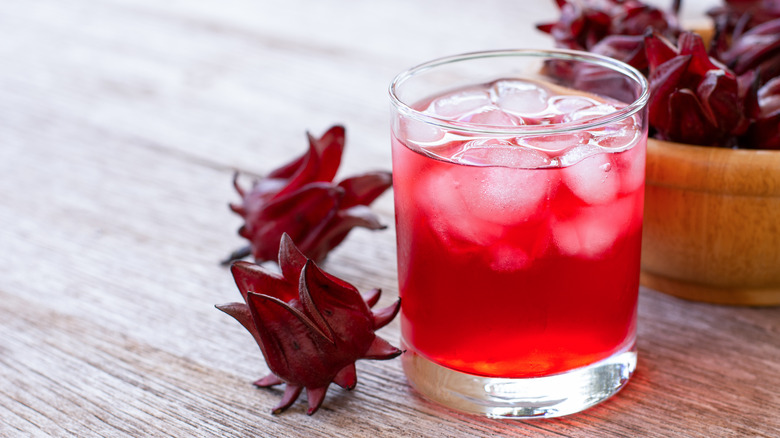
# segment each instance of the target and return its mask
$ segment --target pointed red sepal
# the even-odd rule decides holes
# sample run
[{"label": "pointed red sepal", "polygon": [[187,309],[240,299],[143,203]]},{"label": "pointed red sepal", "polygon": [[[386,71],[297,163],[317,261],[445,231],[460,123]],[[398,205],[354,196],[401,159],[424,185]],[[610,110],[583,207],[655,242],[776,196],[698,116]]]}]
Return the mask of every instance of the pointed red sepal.
[{"label": "pointed red sepal", "polygon": [[298,296],[297,282],[291,282],[279,275],[271,272],[264,268],[256,264],[244,261],[237,261],[232,264],[230,268],[232,274],[235,282],[245,301],[248,293],[253,292],[270,296],[275,297],[287,303]]},{"label": "pointed red sepal", "polygon": [[[281,197],[293,193],[308,183],[317,181],[317,174],[321,161],[313,145],[310,143],[309,151],[304,156],[300,166],[298,167],[293,175],[286,179],[286,184],[273,197]],[[268,178],[277,178],[277,172],[272,172]]]},{"label": "pointed red sepal", "polygon": [[246,214],[246,209],[241,205],[234,204],[230,203],[229,206],[230,210],[239,215],[243,217],[245,217],[247,213]]},{"label": "pointed red sepal", "polygon": [[560,14],[558,21],[551,23],[536,24],[537,29],[550,34],[554,39],[557,47],[591,51],[594,46],[608,37],[617,35],[630,36],[642,35],[648,30],[674,38],[680,31],[677,18],[673,10],[667,11],[633,0],[556,0],[559,6]]},{"label": "pointed red sepal", "polygon": [[330,380],[332,376],[322,375],[317,363],[308,363],[300,358],[307,357],[319,358],[329,350],[326,346],[329,342],[326,334],[301,311],[276,298],[249,292],[247,298],[254,322],[261,340],[261,347],[268,365],[272,372],[285,382],[299,382],[304,386],[318,386]]},{"label": "pointed red sepal", "polygon": [[303,387],[301,386],[287,384],[283,396],[279,404],[273,408],[272,413],[273,415],[277,415],[281,413],[291,406],[297,399],[302,391]]},{"label": "pointed red sepal", "polygon": [[720,70],[709,70],[705,74],[696,91],[705,113],[711,124],[720,130],[734,136],[742,135],[747,130],[747,120],[744,116],[744,102],[740,97],[738,79],[727,72]]},{"label": "pointed red sepal", "polygon": [[679,36],[678,44],[681,55],[691,55],[691,62],[688,69],[688,73],[698,76],[704,76],[710,70],[724,70],[725,66],[716,64],[715,61],[708,56],[706,48],[700,35],[692,32],[684,32]]},{"label": "pointed red sepal", "polygon": [[307,314],[319,326],[324,326],[334,343],[343,351],[359,355],[369,342],[374,330],[368,307],[357,290],[350,284],[334,282],[331,276],[327,275],[313,263],[309,260],[301,273],[301,301]]},{"label": "pointed red sepal", "polygon": [[282,235],[279,249],[278,262],[284,278],[289,282],[297,285],[297,280],[307,260],[306,256],[297,248],[289,234],[285,232]]},{"label": "pointed red sepal", "polygon": [[647,61],[651,71],[670,60],[678,55],[677,48],[667,39],[657,34],[653,33],[645,37],[645,48]]},{"label": "pointed red sepal", "polygon": [[385,340],[379,337],[376,337],[363,357],[369,359],[390,359],[396,357],[402,353],[402,350],[395,347]]},{"label": "pointed red sepal", "polygon": [[374,323],[374,328],[377,329],[384,327],[392,321],[398,313],[400,309],[401,300],[399,298],[394,304],[389,306],[372,312]]},{"label": "pointed red sepal", "polygon": [[312,135],[307,133],[309,141],[313,143],[320,157],[321,167],[316,177],[316,181],[332,181],[335,176],[340,165],[343,152],[345,145],[345,127],[337,125],[328,129],[319,139],[315,139]]},{"label": "pointed red sepal", "polygon": [[250,332],[255,340],[260,344],[260,337],[252,318],[251,312],[248,306],[244,303],[228,303],[226,304],[218,305],[214,306],[221,311],[229,315],[235,319],[246,329]]},{"label": "pointed red sepal", "polygon": [[315,235],[301,243],[302,247],[312,248],[307,254],[314,260],[324,260],[328,253],[342,242],[353,228],[359,227],[371,230],[379,230],[387,228],[367,206],[358,205],[345,210],[338,211],[337,216],[324,227],[319,234]]},{"label": "pointed red sepal", "polygon": [[[312,261],[308,260],[301,271],[299,282],[300,300],[306,314],[311,320],[321,331],[330,342],[335,345],[336,340],[330,327],[321,313],[320,309],[314,301],[312,293],[316,295],[320,293],[322,289],[318,288],[317,280],[325,279],[329,282],[330,280],[323,275],[318,278],[313,279],[311,278],[320,272],[313,263]],[[324,312],[331,312],[327,308]],[[313,274],[312,275],[312,271],[317,271]]]},{"label": "pointed red sepal", "polygon": [[690,56],[678,56],[659,66],[655,69],[651,67],[651,73],[649,78],[650,84],[651,96],[648,105],[648,117],[651,125],[663,132],[672,122],[668,109],[668,102],[672,93],[679,87],[678,84],[685,72],[690,61]]},{"label": "pointed red sepal", "polygon": [[[324,226],[336,215],[339,202],[343,195],[343,189],[324,183],[312,183],[305,188],[295,192],[288,196],[269,202],[261,212],[255,216],[247,217],[245,226],[246,236],[252,243],[254,258],[259,261],[267,261],[274,260],[278,257],[280,238],[283,233],[288,233],[293,241],[301,242],[312,235],[316,235],[316,231]],[[307,252],[304,246],[302,252]]]},{"label": "pointed red sepal", "polygon": [[253,384],[258,387],[269,387],[278,385],[284,383],[284,382],[272,373],[254,382]]},{"label": "pointed red sepal", "polygon": [[705,113],[703,108],[697,96],[690,89],[682,89],[670,96],[668,105],[669,117],[671,122],[668,126],[668,135],[678,141],[685,141],[692,143],[711,145],[717,140],[717,130]]},{"label": "pointed red sepal", "polygon": [[346,390],[350,390],[354,389],[357,383],[357,376],[355,364],[351,363],[339,371],[332,381]]},{"label": "pointed red sepal", "polygon": [[327,390],[327,386],[322,387],[314,388],[307,388],[308,407],[307,415],[313,415],[319,408],[324,400]]},{"label": "pointed red sepal", "polygon": [[367,292],[362,294],[362,298],[366,303],[369,308],[371,308],[378,303],[382,292],[378,287]]},{"label": "pointed red sepal", "polygon": [[367,173],[346,179],[337,184],[344,189],[346,194],[341,204],[340,208],[344,209],[359,205],[369,205],[389,188],[392,186],[392,173],[383,171]]},{"label": "pointed red sepal", "polygon": [[237,192],[241,198],[246,197],[246,193],[243,188],[242,188],[238,182],[239,175],[240,175],[238,171],[234,171],[232,183],[234,188]]}]

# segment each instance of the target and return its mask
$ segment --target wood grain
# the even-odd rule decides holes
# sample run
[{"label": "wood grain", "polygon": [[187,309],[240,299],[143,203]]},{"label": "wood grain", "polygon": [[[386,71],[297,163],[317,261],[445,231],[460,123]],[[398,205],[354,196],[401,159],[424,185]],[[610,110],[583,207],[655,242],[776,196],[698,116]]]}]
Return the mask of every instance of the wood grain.
[{"label": "wood grain", "polygon": [[736,150],[675,144],[651,139],[648,143],[646,188],[642,262],[642,284],[683,298],[714,303],[738,305],[780,305],[780,190],[780,151],[764,150]]},{"label": "wood grain", "polygon": [[[235,232],[241,221],[226,208],[236,197],[230,184],[234,169],[261,175],[304,150],[306,129],[318,134],[335,122],[347,125],[347,146],[341,175],[390,167],[387,86],[396,72],[434,57],[480,49],[550,46],[549,38],[534,31],[533,24],[556,17],[554,2],[535,4],[504,0],[452,4],[443,0],[378,2],[224,0],[220,2],[135,0],[5,0],[0,3],[0,293],[0,436],[110,437],[119,436],[321,437],[432,436],[780,436],[780,308],[750,309],[687,302],[642,288],[639,311],[639,368],[632,382],[617,396],[585,412],[560,419],[523,422],[490,420],[454,413],[423,400],[408,387],[398,360],[358,363],[358,386],[352,393],[333,387],[316,416],[305,416],[305,397],[281,416],[270,415],[282,391],[255,389],[250,383],[267,372],[256,344],[240,326],[212,306],[240,299],[229,272],[217,262],[242,242]],[[385,306],[397,297],[392,198],[388,192],[372,207],[390,228],[379,232],[355,231],[327,260],[325,268],[364,289],[382,287]],[[379,333],[397,343],[397,320]]]}]

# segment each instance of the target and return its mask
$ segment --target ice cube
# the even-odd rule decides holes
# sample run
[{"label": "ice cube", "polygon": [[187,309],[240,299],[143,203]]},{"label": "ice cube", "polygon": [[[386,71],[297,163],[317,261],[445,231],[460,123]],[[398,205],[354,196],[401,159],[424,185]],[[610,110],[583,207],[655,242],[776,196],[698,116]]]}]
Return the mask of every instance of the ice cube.
[{"label": "ice cube", "polygon": [[520,270],[529,268],[539,258],[544,256],[551,244],[552,238],[548,225],[544,220],[528,227],[515,228],[502,239],[498,241],[490,248],[488,264],[495,271],[504,272]]},{"label": "ice cube", "polygon": [[490,96],[486,90],[464,90],[444,96],[433,101],[426,112],[445,118],[458,118],[469,113],[477,112],[491,104]]},{"label": "ice cube", "polygon": [[571,166],[578,163],[588,157],[599,154],[603,154],[605,151],[598,146],[590,143],[585,143],[565,151],[559,157],[558,161],[562,167]]},{"label": "ice cube", "polygon": [[516,225],[539,219],[546,209],[546,202],[550,188],[549,172],[542,169],[523,169],[499,167],[481,168],[481,178],[471,181],[470,190],[462,192],[467,198],[470,214],[487,222]]},{"label": "ice cube", "polygon": [[460,121],[467,122],[472,124],[490,126],[517,126],[522,124],[521,120],[509,114],[498,108],[490,106],[492,107],[484,107],[477,112],[469,114],[458,119]]},{"label": "ice cube", "polygon": [[492,270],[502,272],[509,272],[524,269],[530,266],[533,261],[533,259],[525,250],[503,242],[499,242],[491,248],[490,255],[490,260],[488,260],[488,264]]},{"label": "ice cube", "polygon": [[634,117],[628,117],[621,120],[612,122],[608,124],[591,130],[594,138],[593,143],[605,148],[616,150],[626,149],[632,146],[639,137],[642,132],[640,127]]},{"label": "ice cube", "polygon": [[617,110],[615,106],[607,103],[601,103],[599,104],[585,107],[574,111],[564,116],[564,119],[569,122],[574,121],[589,121],[593,119],[605,116],[613,113]]},{"label": "ice cube", "polygon": [[599,102],[584,96],[580,96],[562,95],[560,96],[555,96],[550,99],[550,104],[559,114],[570,114],[576,111],[595,106]]},{"label": "ice cube", "polygon": [[518,143],[526,145],[539,150],[551,152],[559,152],[582,145],[588,144],[591,136],[588,132],[583,131],[581,132],[565,133],[557,134],[541,135],[525,137],[520,137],[517,139]]},{"label": "ice cube", "polygon": [[563,181],[575,195],[588,204],[600,204],[613,200],[618,192],[620,181],[617,172],[611,162],[609,153],[600,153],[595,155],[591,155],[575,164],[561,169]]},{"label": "ice cube", "polygon": [[613,155],[613,162],[615,163],[616,169],[621,176],[620,193],[632,193],[640,188],[645,180],[645,167],[646,163],[645,150],[645,143],[642,142],[637,144],[629,150],[619,153]]},{"label": "ice cube", "polygon": [[592,258],[597,258],[612,248],[617,240],[625,231],[627,218],[624,210],[615,207],[623,204],[616,203],[602,206],[581,209],[576,216],[552,222],[553,239],[560,252],[565,255]]},{"label": "ice cube", "polygon": [[427,182],[425,192],[419,194],[442,219],[453,224],[439,227],[443,230],[458,227],[451,232],[476,243],[485,244],[502,235],[505,227],[519,225],[538,220],[546,210],[546,203],[550,187],[549,172],[543,170],[535,170],[494,167],[456,166],[451,172],[434,175],[426,175]]},{"label": "ice cube", "polygon": [[421,146],[428,144],[439,142],[444,136],[444,131],[440,128],[428,123],[409,117],[405,117],[400,120],[401,126],[400,133],[400,137]]},{"label": "ice cube", "polygon": [[520,117],[527,115],[534,115],[548,110],[548,93],[547,89],[536,83],[518,80],[501,80],[494,83],[491,88],[494,98],[494,102],[505,111],[509,111]]},{"label": "ice cube", "polygon": [[473,215],[474,207],[471,202],[471,192],[476,189],[464,181],[469,181],[472,173],[480,168],[470,168],[463,166],[456,166],[448,170],[439,170],[421,175],[421,179],[414,196],[423,201],[420,208],[426,210],[429,224],[438,237],[454,251],[469,251],[472,246],[487,246],[501,238],[505,229],[499,224],[483,221],[480,217]]},{"label": "ice cube", "polygon": [[507,140],[493,139],[481,139],[471,141],[465,144],[463,149],[451,158],[461,163],[474,165],[485,166],[489,165],[530,169],[550,166],[551,160],[548,155],[539,151],[525,147],[519,146]]},{"label": "ice cube", "polygon": [[604,148],[618,151],[627,149],[635,145],[641,132],[633,128],[624,128],[619,130],[604,133],[595,138],[595,143]]}]

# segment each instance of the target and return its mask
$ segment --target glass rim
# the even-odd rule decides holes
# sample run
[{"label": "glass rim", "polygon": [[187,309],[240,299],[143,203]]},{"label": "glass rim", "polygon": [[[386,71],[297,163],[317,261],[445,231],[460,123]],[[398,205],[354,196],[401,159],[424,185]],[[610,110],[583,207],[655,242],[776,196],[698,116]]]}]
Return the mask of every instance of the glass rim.
[{"label": "glass rim", "polygon": [[[543,135],[565,133],[596,128],[619,121],[632,116],[644,108],[649,99],[650,91],[648,82],[644,75],[635,68],[621,61],[605,56],[582,51],[563,49],[508,49],[470,52],[438,58],[412,67],[398,74],[391,83],[388,90],[392,104],[399,112],[424,123],[448,130],[455,130],[459,132],[484,135]],[[397,92],[402,84],[416,75],[440,66],[477,59],[496,58],[502,57],[532,57],[586,62],[608,68],[636,81],[641,88],[641,92],[637,99],[612,113],[582,121],[575,121],[544,125],[522,125],[508,127],[472,124],[430,115],[414,109],[398,97]]]}]

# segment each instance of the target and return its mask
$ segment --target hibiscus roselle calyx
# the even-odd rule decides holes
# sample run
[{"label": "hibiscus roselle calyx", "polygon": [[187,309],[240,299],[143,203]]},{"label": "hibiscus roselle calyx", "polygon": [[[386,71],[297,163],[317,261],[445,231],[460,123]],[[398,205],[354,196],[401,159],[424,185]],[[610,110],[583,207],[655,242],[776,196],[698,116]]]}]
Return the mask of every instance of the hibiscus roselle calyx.
[{"label": "hibiscus roselle calyx", "polygon": [[758,25],[775,19],[780,18],[780,3],[776,0],[723,0],[721,5],[711,8],[707,13],[712,19],[714,24],[716,35],[728,40],[733,36],[737,36]]},{"label": "hibiscus roselle calyx", "polygon": [[[780,76],[780,0],[722,0],[723,5],[708,10],[715,32],[706,43],[697,34],[680,30],[677,17],[682,1],[674,0],[668,12],[635,0],[556,0],[561,13],[558,22],[537,25],[538,29],[551,35],[557,47],[589,51],[616,59],[635,67],[647,77],[650,83],[651,96],[648,104],[650,135],[657,139],[694,145],[768,149],[777,149],[780,133],[775,97],[778,93],[776,78]],[[608,73],[600,70],[573,71],[565,62],[547,67],[548,74],[568,79],[587,90],[598,93],[614,82]]]},{"label": "hibiscus roselle calyx", "polygon": [[762,81],[765,82],[774,77],[780,75],[780,17],[776,19],[759,24],[739,34],[735,34],[729,42],[716,41],[713,47],[717,49],[716,56],[732,69],[738,75],[744,74],[751,71],[757,71]]},{"label": "hibiscus roselle calyx", "polygon": [[377,288],[362,296],[354,286],[323,271],[297,248],[288,235],[284,234],[281,240],[278,263],[282,274],[273,273],[258,265],[243,261],[234,262],[231,269],[236,283],[244,299],[244,303],[231,303],[216,307],[235,318],[250,332],[260,347],[271,374],[256,381],[255,385],[265,387],[285,383],[286,387],[281,401],[271,412],[278,414],[291,406],[305,387],[307,394],[309,416],[318,410],[332,381],[347,390],[354,388],[357,382],[355,363],[358,359],[391,359],[401,354],[400,350],[375,335],[375,331],[389,323],[397,314],[400,308],[400,300],[388,307],[374,311],[369,310],[379,301],[380,292]]},{"label": "hibiscus roselle calyx", "polygon": [[758,89],[754,98],[748,101],[750,106],[749,111],[754,116],[754,122],[751,126],[747,136],[750,143],[761,149],[767,149],[780,150],[780,76],[772,79]]},{"label": "hibiscus roselle calyx", "polygon": [[355,227],[362,227],[374,230],[385,228],[368,206],[392,185],[391,173],[384,171],[370,172],[348,178],[337,184],[332,181],[339,167],[345,143],[345,129],[340,126],[334,126],[318,139],[308,135],[309,149],[303,155],[271,172],[266,177],[255,180],[250,189],[242,188],[238,181],[238,173],[234,179],[234,185],[241,198],[241,203],[230,205],[231,209],[246,221],[238,233],[249,241],[249,246],[233,253],[222,263],[226,264],[251,254],[258,263],[275,260],[279,250],[279,242],[283,233],[287,233],[304,253],[318,263],[322,262],[330,251],[343,241],[349,232]]},{"label": "hibiscus roselle calyx", "polygon": [[[538,29],[551,35],[554,39],[557,47],[589,51],[608,36],[644,36],[649,30],[674,39],[679,32],[677,16],[680,1],[674,1],[670,11],[664,11],[636,0],[555,0],[561,12],[558,22],[537,25]],[[617,45],[625,45],[622,40]]]},{"label": "hibiscus roselle calyx", "polygon": [[744,97],[740,93],[739,81],[734,73],[708,56],[701,37],[691,32],[684,32],[679,37],[677,47],[661,36],[654,34],[646,37],[645,47],[649,66],[649,78],[651,96],[648,104],[649,120],[659,139],[706,146],[736,146],[737,138],[746,132],[750,121],[744,116]]}]

